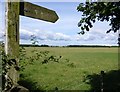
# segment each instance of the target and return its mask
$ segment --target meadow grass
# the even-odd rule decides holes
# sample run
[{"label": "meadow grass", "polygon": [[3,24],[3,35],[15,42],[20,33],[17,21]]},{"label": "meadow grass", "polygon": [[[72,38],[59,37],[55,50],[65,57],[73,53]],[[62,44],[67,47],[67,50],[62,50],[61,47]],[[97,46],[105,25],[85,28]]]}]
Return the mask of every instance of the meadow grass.
[{"label": "meadow grass", "polygon": [[49,62],[46,64],[41,64],[41,61],[35,61],[33,65],[29,65],[25,66],[25,69],[20,73],[24,76],[23,78],[21,77],[22,80],[29,80],[33,82],[36,87],[36,88],[46,90],[53,90],[56,88],[58,88],[60,90],[89,90],[91,86],[90,85],[85,83],[84,80],[85,76],[96,73],[100,73],[101,70],[107,72],[113,70],[117,70],[118,68],[118,49],[116,48],[91,48],[87,47],[83,48],[67,47],[34,47],[36,48],[30,47],[26,47],[27,54],[28,56],[32,56],[31,50],[35,49],[38,51],[45,51],[43,50],[51,51],[49,52],[53,55],[59,56],[63,56],[62,57],[59,62],[60,63],[54,62]]}]

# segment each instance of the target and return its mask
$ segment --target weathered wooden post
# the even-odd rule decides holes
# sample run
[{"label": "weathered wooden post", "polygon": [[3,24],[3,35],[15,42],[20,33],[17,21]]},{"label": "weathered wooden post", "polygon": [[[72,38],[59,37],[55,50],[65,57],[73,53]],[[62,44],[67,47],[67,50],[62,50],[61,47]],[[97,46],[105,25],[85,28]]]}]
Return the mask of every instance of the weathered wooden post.
[{"label": "weathered wooden post", "polygon": [[12,62],[12,65],[11,65],[6,77],[10,79],[8,80],[11,81],[12,85],[11,83],[12,87],[13,87],[19,84],[17,84],[17,83],[19,79],[18,66],[19,68],[19,15],[25,16],[33,18],[42,20],[55,23],[58,19],[58,17],[55,11],[36,5],[33,4],[28,2],[19,2],[22,0],[17,0],[17,2],[11,2],[14,0],[7,0],[6,5],[6,21],[5,19],[6,25],[6,35],[5,48],[5,52],[10,58],[10,62]]},{"label": "weathered wooden post", "polygon": [[[12,65],[11,65],[6,77],[7,77],[12,84],[10,85],[17,85],[17,82],[19,78],[19,75],[16,68],[14,67],[18,67],[19,59],[19,9],[20,11],[19,6],[19,2],[12,2],[11,0],[8,0],[7,4],[6,2],[6,19],[5,17],[6,21],[5,20],[6,24],[6,30],[5,28],[6,32],[6,36],[5,47],[5,52],[8,56],[9,54],[9,56],[12,61],[9,61],[13,63]],[[8,85],[7,83],[6,85]]]}]

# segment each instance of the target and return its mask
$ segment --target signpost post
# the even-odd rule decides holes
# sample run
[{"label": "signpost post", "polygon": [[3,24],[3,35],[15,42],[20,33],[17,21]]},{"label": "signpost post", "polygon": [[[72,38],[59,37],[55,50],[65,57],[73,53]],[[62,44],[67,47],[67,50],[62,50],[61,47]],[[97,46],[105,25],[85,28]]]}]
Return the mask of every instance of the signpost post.
[{"label": "signpost post", "polygon": [[20,2],[20,0],[17,1],[19,2],[12,2],[12,0],[8,0],[8,2],[6,2],[6,16],[5,20],[6,26],[6,36],[5,47],[5,51],[6,55],[9,55],[12,62],[12,65],[11,65],[9,70],[7,74],[7,78],[9,78],[9,82],[10,80],[12,84],[11,84],[13,88],[16,84],[17,86],[17,83],[19,79],[19,74],[17,68],[18,70],[19,64],[19,15],[30,17],[35,19],[39,19],[45,21],[54,23],[58,20],[58,16],[55,11],[39,6],[28,2]]}]

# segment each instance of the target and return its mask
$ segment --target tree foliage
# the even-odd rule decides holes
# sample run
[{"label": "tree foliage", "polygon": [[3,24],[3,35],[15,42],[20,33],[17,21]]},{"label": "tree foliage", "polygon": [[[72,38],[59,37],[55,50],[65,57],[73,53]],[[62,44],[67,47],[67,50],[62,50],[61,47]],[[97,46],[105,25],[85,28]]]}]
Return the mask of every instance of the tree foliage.
[{"label": "tree foliage", "polygon": [[77,8],[78,12],[82,12],[82,17],[79,22],[78,25],[79,28],[80,26],[82,31],[78,34],[84,34],[86,29],[86,31],[88,31],[93,27],[93,23],[97,22],[96,21],[96,20],[101,21],[109,21],[110,23],[109,25],[112,27],[108,30],[107,31],[108,34],[111,30],[112,31],[117,32],[120,28],[120,1],[118,2],[92,2],[80,3],[78,7]]}]

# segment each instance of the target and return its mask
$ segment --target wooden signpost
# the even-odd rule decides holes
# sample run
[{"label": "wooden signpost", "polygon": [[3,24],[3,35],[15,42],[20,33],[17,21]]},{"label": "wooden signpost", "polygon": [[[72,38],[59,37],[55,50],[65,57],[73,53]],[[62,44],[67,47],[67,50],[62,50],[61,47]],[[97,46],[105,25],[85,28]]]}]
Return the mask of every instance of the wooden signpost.
[{"label": "wooden signpost", "polygon": [[11,81],[12,83],[12,85],[17,85],[17,83],[19,79],[19,74],[17,68],[18,70],[19,64],[19,15],[25,16],[46,21],[54,23],[58,20],[58,17],[55,11],[36,5],[33,4],[28,2],[12,2],[12,0],[8,0],[8,2],[6,2],[6,19],[5,17],[6,21],[5,20],[6,24],[6,34],[5,49],[5,53],[10,56],[11,59],[13,63],[8,72],[7,75]]},{"label": "wooden signpost", "polygon": [[58,19],[58,17],[55,11],[51,10],[48,9],[40,6],[38,6],[28,2],[21,2],[20,5],[20,15],[21,15],[33,18],[42,20],[55,23]]}]

